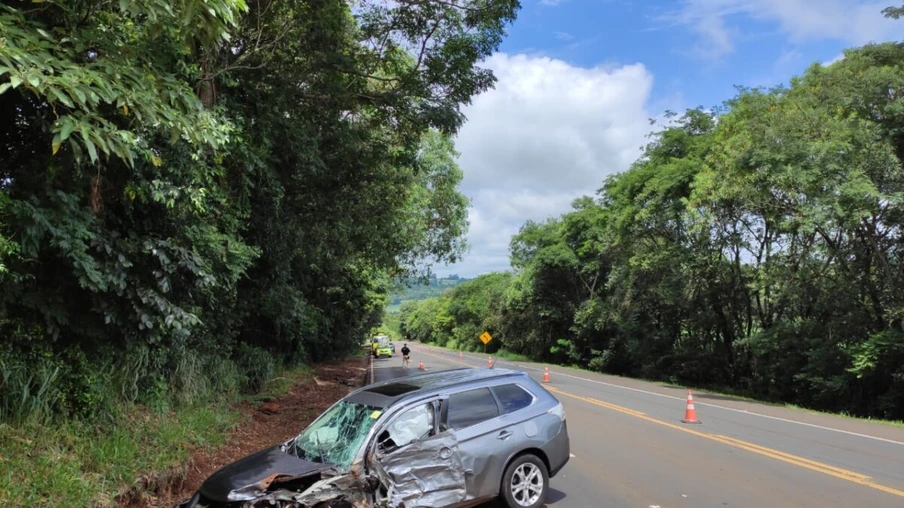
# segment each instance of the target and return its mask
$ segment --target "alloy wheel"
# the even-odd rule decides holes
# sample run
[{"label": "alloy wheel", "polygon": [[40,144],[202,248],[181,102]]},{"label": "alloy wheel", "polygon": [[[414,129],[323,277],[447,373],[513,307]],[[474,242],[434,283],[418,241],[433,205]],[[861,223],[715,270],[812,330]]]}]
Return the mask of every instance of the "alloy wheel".
[{"label": "alloy wheel", "polygon": [[534,505],[539,499],[545,486],[543,476],[539,468],[530,462],[519,465],[512,476],[510,487],[512,496],[516,503],[526,507]]}]

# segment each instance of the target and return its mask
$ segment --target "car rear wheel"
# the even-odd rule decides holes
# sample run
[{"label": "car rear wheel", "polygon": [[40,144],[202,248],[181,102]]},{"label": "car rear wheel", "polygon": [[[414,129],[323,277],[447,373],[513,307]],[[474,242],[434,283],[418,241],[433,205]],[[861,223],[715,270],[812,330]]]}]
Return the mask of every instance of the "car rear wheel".
[{"label": "car rear wheel", "polygon": [[537,508],[543,505],[546,499],[549,481],[548,471],[543,461],[535,455],[526,454],[517,458],[508,465],[503,477],[501,496],[509,508]]}]

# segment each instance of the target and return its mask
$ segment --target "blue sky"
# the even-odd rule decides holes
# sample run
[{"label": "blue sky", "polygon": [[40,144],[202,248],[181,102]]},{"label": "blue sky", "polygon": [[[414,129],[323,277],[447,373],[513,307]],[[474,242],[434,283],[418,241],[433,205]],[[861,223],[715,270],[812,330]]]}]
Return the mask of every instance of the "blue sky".
[{"label": "blue sky", "polygon": [[539,220],[566,212],[575,197],[593,194],[607,175],[625,170],[636,157],[650,127],[647,119],[661,117],[665,110],[716,106],[735,95],[735,86],[773,86],[784,82],[814,63],[826,64],[840,57],[843,49],[868,43],[904,39],[904,21],[885,20],[880,11],[885,7],[902,3],[898,0],[526,0],[498,53],[483,64],[495,71],[499,80],[495,89],[479,96],[465,110],[468,120],[456,140],[460,165],[465,175],[461,190],[471,199],[469,236],[470,251],[458,265],[435,268],[441,276],[454,273],[467,277],[508,268],[508,241],[526,220]]},{"label": "blue sky", "polygon": [[781,83],[813,62],[825,62],[837,57],[847,45],[844,41],[832,38],[792,42],[774,21],[764,21],[743,15],[727,16],[726,23],[735,35],[731,54],[714,54],[706,49],[707,41],[702,42],[694,24],[683,24],[673,18],[679,15],[681,3],[676,1],[568,0],[555,6],[534,2],[525,5],[501,48],[502,52],[544,54],[583,67],[637,63],[643,63],[656,77],[652,98],[654,102],[678,95],[690,105],[714,106],[733,95],[735,85],[757,86]]}]

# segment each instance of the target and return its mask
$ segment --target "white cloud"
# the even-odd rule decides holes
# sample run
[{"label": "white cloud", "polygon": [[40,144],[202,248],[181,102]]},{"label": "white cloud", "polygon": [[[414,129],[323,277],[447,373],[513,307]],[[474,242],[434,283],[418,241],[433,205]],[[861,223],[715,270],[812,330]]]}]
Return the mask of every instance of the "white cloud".
[{"label": "white cloud", "polygon": [[852,45],[857,45],[894,39],[904,36],[904,23],[884,18],[881,11],[890,4],[889,0],[684,0],[680,9],[659,18],[674,24],[691,26],[702,37],[693,51],[698,56],[717,58],[733,51],[736,34],[727,24],[728,18],[745,17],[761,21],[775,22],[792,42],[799,43],[813,40],[836,39]]},{"label": "white cloud", "polygon": [[568,41],[573,40],[574,36],[569,33],[565,32],[553,32],[554,36],[557,40]]},{"label": "white cloud", "polygon": [[717,58],[722,55],[733,51],[734,47],[731,34],[725,24],[723,17],[717,14],[711,13],[707,13],[694,20],[693,24],[693,28],[701,37],[701,41],[696,44],[692,50],[693,55],[705,58]]},{"label": "white cloud", "polygon": [[456,148],[461,154],[459,163],[465,175],[462,190],[471,200],[469,242],[471,250],[460,264],[436,270],[444,274],[456,273],[469,277],[482,273],[509,268],[508,247],[510,239],[527,220],[541,220],[568,211],[572,200],[582,195],[594,194],[607,175],[624,170],[640,155],[639,149],[650,129],[647,103],[653,82],[651,73],[642,64],[580,68],[562,61],[540,56],[496,54],[484,63],[499,77],[495,89],[479,95],[465,111],[468,119],[456,140]]},{"label": "white cloud", "polygon": [[822,66],[827,67],[833,64],[842,60],[844,60],[845,56],[843,52],[832,59],[828,61],[822,63]]}]

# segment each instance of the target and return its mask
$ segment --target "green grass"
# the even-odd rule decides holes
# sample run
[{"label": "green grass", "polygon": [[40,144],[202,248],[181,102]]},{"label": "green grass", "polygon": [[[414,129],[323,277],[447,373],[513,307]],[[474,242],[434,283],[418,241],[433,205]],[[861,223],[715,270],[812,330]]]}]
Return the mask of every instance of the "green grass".
[{"label": "green grass", "polygon": [[[244,399],[253,404],[262,402],[285,394],[297,381],[298,376],[303,375],[312,376],[315,370],[307,365],[302,365],[285,371],[265,383],[257,394],[244,397]],[[361,355],[352,355],[356,357]]]},{"label": "green grass", "polygon": [[103,425],[74,422],[52,425],[27,424],[18,428],[0,424],[0,506],[50,506],[62,507],[111,506],[115,496],[134,484],[141,474],[150,472],[163,473],[183,465],[193,447],[210,447],[222,444],[227,431],[238,422],[238,414],[221,405],[198,405],[171,412],[152,413],[137,407],[116,423]]},{"label": "green grass", "polygon": [[134,407],[123,411],[124,416],[107,423],[68,421],[44,424],[30,423],[14,426],[0,423],[0,506],[53,506],[57,508],[109,507],[115,505],[115,497],[138,484],[164,480],[169,475],[184,475],[183,468],[192,451],[199,448],[213,448],[223,444],[229,431],[241,421],[241,415],[233,409],[233,403],[243,399],[255,403],[284,394],[297,380],[299,375],[312,373],[309,367],[301,367],[283,372],[266,383],[260,393],[252,396],[235,396],[223,401],[201,403],[166,411],[155,411],[146,407]]},{"label": "green grass", "polygon": [[[856,416],[844,413],[821,411],[803,407],[793,404],[759,399],[739,391],[725,388],[717,389],[706,387],[688,386],[661,380],[638,378],[631,378],[606,374],[616,377],[620,377],[653,383],[673,388],[684,389],[704,392],[708,394],[731,398],[743,401],[780,407],[816,414],[826,415],[895,427],[904,428],[904,421],[876,419]],[[493,357],[513,361],[535,363],[533,360],[524,355],[508,352],[503,349],[491,354]],[[600,373],[573,365],[556,365],[558,367],[584,373]],[[442,346],[435,343],[429,343],[428,345],[452,351],[458,351],[458,349]],[[479,351],[464,351],[472,353],[483,354]]]},{"label": "green grass", "polygon": [[527,356],[520,354],[510,352],[504,349],[500,349],[500,350],[492,354],[493,357],[511,361],[530,362],[531,360]]}]

